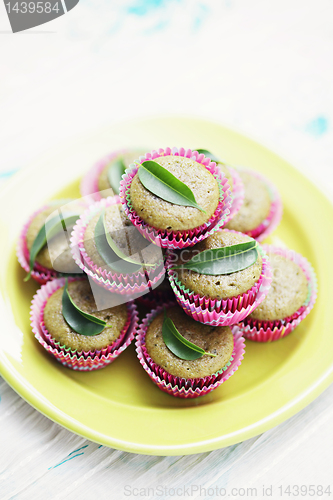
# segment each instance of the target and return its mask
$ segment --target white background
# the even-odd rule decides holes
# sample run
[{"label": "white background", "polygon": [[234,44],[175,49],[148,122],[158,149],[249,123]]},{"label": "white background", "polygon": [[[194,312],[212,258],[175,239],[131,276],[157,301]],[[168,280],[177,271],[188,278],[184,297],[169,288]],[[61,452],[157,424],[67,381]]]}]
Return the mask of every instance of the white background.
[{"label": "white background", "polygon": [[[329,0],[83,0],[68,14],[47,24],[22,33],[12,34],[4,5],[0,5],[0,177],[3,182],[13,171],[23,168],[43,151],[74,136],[120,120],[148,115],[175,114],[203,116],[235,128],[256,139],[287,158],[323,188],[329,196],[333,197],[333,2]],[[257,487],[257,498],[264,498],[262,488],[273,485],[273,498],[280,498],[278,486],[321,484],[327,486],[332,480],[332,440],[333,391],[332,387],[302,412],[278,427],[246,442],[215,452],[181,458],[144,457],[118,452],[86,441],[55,425],[30,407],[0,378],[0,498],[87,498],[96,495],[106,498],[127,498],[126,493],[136,488],[163,485],[171,488],[193,485],[216,488]],[[211,498],[213,490],[194,491],[191,498]],[[154,498],[153,492],[141,491],[148,497]]]}]

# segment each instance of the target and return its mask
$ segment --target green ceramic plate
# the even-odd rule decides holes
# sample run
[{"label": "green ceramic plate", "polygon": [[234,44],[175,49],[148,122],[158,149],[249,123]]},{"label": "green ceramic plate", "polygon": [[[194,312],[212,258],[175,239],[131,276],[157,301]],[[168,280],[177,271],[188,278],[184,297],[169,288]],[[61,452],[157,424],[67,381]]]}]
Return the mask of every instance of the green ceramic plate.
[{"label": "green ceramic plate", "polygon": [[[333,210],[331,204],[315,186],[285,161],[257,143],[217,124],[198,119],[174,117],[137,120],[116,125],[56,148],[13,178],[5,187],[0,196],[1,230],[0,286],[1,290],[0,373],[23,398],[45,415],[74,432],[104,445],[136,453],[163,455],[191,454],[219,448],[247,439],[276,425],[297,412],[322,392],[332,380],[333,342],[329,305],[333,299],[331,254],[333,245]],[[283,198],[284,214],[280,225],[268,242],[285,244],[306,256],[314,266],[319,280],[319,297],[313,311],[289,337],[270,344],[247,343],[244,361],[235,375],[211,394],[195,400],[179,400],[160,391],[150,380],[137,361],[133,345],[111,365],[103,370],[89,373],[78,373],[65,368],[53,360],[33,337],[29,322],[30,301],[37,288],[34,282],[23,283],[24,273],[17,263],[14,250],[15,241],[27,216],[51,197],[79,196],[78,178],[85,173],[95,160],[114,149],[126,146],[155,148],[168,146],[199,147],[212,150],[230,163],[246,165],[267,175],[277,186]]]}]

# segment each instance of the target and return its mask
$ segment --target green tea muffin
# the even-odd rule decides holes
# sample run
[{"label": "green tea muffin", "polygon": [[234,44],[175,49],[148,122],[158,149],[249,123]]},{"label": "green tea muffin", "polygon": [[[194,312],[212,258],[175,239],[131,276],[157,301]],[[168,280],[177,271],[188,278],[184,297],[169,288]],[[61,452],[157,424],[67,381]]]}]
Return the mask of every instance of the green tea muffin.
[{"label": "green tea muffin", "polygon": [[[234,230],[245,233],[249,233],[254,230],[263,223],[270,213],[271,205],[271,199],[269,191],[265,182],[258,177],[247,171],[240,170],[238,172],[244,185],[245,191],[244,201],[238,213],[226,224],[225,228]],[[254,233],[252,236],[255,237]]]},{"label": "green tea muffin", "polygon": [[[74,262],[68,242],[73,225],[65,230],[62,230],[50,239],[44,247],[40,250],[35,259],[35,262],[48,269],[54,269],[58,272],[65,273],[76,273],[80,272],[79,268]],[[26,243],[27,249],[30,253],[33,244],[40,230],[44,225],[49,216],[55,212],[60,207],[64,206],[64,201],[60,201],[58,202],[54,202],[48,207],[37,213],[31,221],[26,233]],[[76,205],[71,205],[67,212],[78,214],[78,219],[81,213],[87,208],[81,204]],[[61,213],[65,214],[65,210]]]},{"label": "green tea muffin", "polygon": [[308,281],[303,271],[299,265],[293,261],[281,255],[269,251],[268,255],[273,275],[270,289],[264,301],[255,309],[253,313],[248,316],[248,319],[253,319],[261,321],[269,321],[282,320],[293,315],[297,311],[298,311],[305,302],[308,294]]},{"label": "green tea muffin", "polygon": [[115,166],[118,161],[121,160],[126,168],[141,156],[145,154],[145,151],[138,149],[126,151],[118,155],[109,162],[104,168],[101,172],[98,178],[98,189],[102,198],[108,197],[119,193],[115,193],[110,184],[109,177],[109,172],[112,167]]},{"label": "green tea muffin", "polygon": [[231,357],[233,351],[234,343],[233,336],[230,327],[213,327],[199,323],[187,316],[179,306],[175,306],[167,310],[167,315],[173,322],[180,334],[185,338],[206,351],[216,355],[216,357],[205,355],[198,359],[189,361],[181,359],[171,352],[164,342],[162,334],[162,328],[164,317],[163,312],[156,316],[148,327],[145,338],[146,350],[153,361],[167,372],[176,377],[188,379],[200,378],[212,375],[220,370],[227,364]]},{"label": "green tea muffin", "polygon": [[247,339],[257,342],[270,342],[282,339],[291,333],[306,317],[314,306],[317,295],[317,282],[315,273],[311,265],[304,256],[290,249],[269,245],[262,246],[267,253],[272,273],[272,279],[271,286],[265,298],[257,308],[237,324],[241,332]]},{"label": "green tea muffin", "polygon": [[[106,227],[116,245],[123,253],[139,263],[143,261],[150,264],[156,264],[163,259],[162,253],[160,247],[149,243],[128,219],[124,211],[123,207],[120,203],[109,206],[105,208],[105,219]],[[97,248],[95,238],[95,229],[101,214],[100,210],[89,222],[84,233],[84,248],[87,255],[94,265],[100,268],[112,271],[100,255]]]},{"label": "green tea muffin", "polygon": [[[258,257],[256,262],[249,267],[240,271],[224,275],[216,275],[200,274],[192,270],[186,269],[177,269],[177,281],[186,289],[196,294],[218,300],[232,298],[245,293],[253,287],[258,281],[262,272],[262,258],[258,251]],[[201,242],[185,250],[176,253],[176,258],[173,264],[179,265],[192,259],[196,254],[209,249],[225,247],[252,240],[252,238],[246,235],[222,229],[216,232]]]},{"label": "green tea muffin", "polygon": [[121,334],[128,320],[128,313],[126,304],[122,304],[111,308],[97,311],[95,302],[89,282],[82,280],[68,283],[68,291],[74,303],[83,311],[105,321],[109,326],[105,328],[100,334],[93,336],[88,336],[77,333],[73,331],[64,318],[62,312],[62,299],[64,287],[58,289],[48,298],[44,311],[44,323],[48,332],[55,341],[66,347],[78,352],[85,351],[85,352],[99,350],[103,349],[111,345]]},{"label": "green tea muffin", "polygon": [[168,155],[156,158],[155,161],[166,169],[191,189],[199,206],[203,208],[206,213],[194,207],[175,205],[156,196],[144,187],[140,181],[137,173],[131,182],[130,191],[130,198],[133,209],[139,215],[142,220],[150,226],[161,230],[176,231],[184,231],[196,228],[207,222],[213,215],[218,205],[219,199],[219,188],[218,183],[214,176],[201,164],[189,158],[181,156]]}]

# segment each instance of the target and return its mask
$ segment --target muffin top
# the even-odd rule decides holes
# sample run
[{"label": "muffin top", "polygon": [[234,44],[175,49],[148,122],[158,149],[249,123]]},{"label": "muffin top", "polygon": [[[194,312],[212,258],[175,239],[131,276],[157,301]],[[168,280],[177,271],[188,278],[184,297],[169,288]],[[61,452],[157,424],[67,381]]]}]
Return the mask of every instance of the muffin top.
[{"label": "muffin top", "polygon": [[[219,300],[235,297],[248,291],[258,281],[262,271],[262,259],[259,251],[257,260],[252,266],[237,272],[225,275],[210,275],[200,274],[194,271],[187,269],[179,269],[175,270],[179,281],[188,289],[197,294]],[[198,253],[208,249],[225,247],[252,240],[249,236],[224,230],[219,230],[204,240],[189,248],[176,252],[176,258],[175,265],[180,265],[185,262],[187,262]]]},{"label": "muffin top", "polygon": [[305,274],[298,264],[280,255],[270,252],[268,255],[272,269],[273,277],[269,291],[263,302],[259,305],[249,317],[250,318],[262,321],[268,321],[281,320],[292,315],[305,303],[308,293],[308,283]]},{"label": "muffin top", "polygon": [[130,198],[134,211],[148,224],[153,227],[164,230],[173,231],[181,231],[195,228],[200,226],[209,220],[214,213],[218,205],[219,197],[219,188],[218,183],[212,174],[201,164],[189,158],[169,155],[154,159],[155,162],[161,165],[191,189],[199,206],[207,212],[205,213],[194,207],[181,206],[170,203],[156,196],[142,185],[139,179],[138,172],[133,178],[130,188]]},{"label": "muffin top", "polygon": [[[68,273],[79,273],[80,270],[73,260],[70,248],[68,242],[72,227],[68,227],[67,230],[62,230],[47,242],[37,255],[35,261],[46,268],[55,270],[59,272]],[[26,242],[29,253],[40,230],[45,223],[48,217],[60,207],[64,205],[64,201],[60,201],[51,204],[50,206],[36,215],[31,222],[28,228],[26,236]],[[86,207],[80,205],[70,206],[66,212],[81,214]]]},{"label": "muffin top", "polygon": [[209,325],[205,325],[197,322],[191,318],[177,305],[167,310],[167,315],[174,323],[180,334],[188,340],[207,351],[218,356],[214,357],[204,355],[198,359],[189,361],[180,359],[170,351],[163,340],[162,331],[164,316],[163,312],[156,316],[147,329],[145,342],[147,351],[155,363],[163,368],[169,373],[177,377],[184,378],[201,378],[214,374],[225,366],[230,359],[233,349],[234,344],[233,337],[230,327],[213,327]]},{"label": "muffin top", "polygon": [[102,198],[106,198],[115,194],[112,189],[108,177],[109,168],[110,169],[121,158],[126,168],[136,160],[138,160],[140,156],[142,156],[147,152],[139,149],[134,150],[130,150],[125,152],[118,155],[112,160],[108,163],[102,171],[98,179],[98,188],[101,193],[100,194]]},{"label": "muffin top", "polygon": [[[156,264],[159,260],[163,259],[161,248],[145,239],[132,223],[128,219],[121,204],[108,206],[105,210],[105,217],[106,227],[115,243],[123,253],[139,263],[143,261],[150,264]],[[98,212],[90,221],[86,229],[84,236],[84,246],[88,255],[95,265],[110,272],[114,272],[105,262],[97,250],[95,239],[95,228],[102,212]]]},{"label": "muffin top", "polygon": [[242,232],[248,232],[256,228],[266,219],[269,214],[271,206],[271,200],[269,192],[264,182],[249,172],[243,171],[239,171],[239,174],[244,185],[245,196],[244,197],[244,201],[239,211],[225,227],[231,229]]},{"label": "muffin top", "polygon": [[115,307],[109,308],[99,311],[96,310],[96,306],[89,282],[90,281],[73,281],[68,284],[68,291],[75,304],[84,311],[106,321],[110,327],[104,329],[100,334],[93,336],[87,336],[74,332],[64,319],[62,312],[62,297],[64,290],[64,286],[55,291],[47,301],[44,311],[44,319],[45,327],[53,338],[63,346],[68,347],[79,352],[92,350],[100,350],[112,344],[119,336],[126,324],[128,316],[126,304],[122,304]]}]

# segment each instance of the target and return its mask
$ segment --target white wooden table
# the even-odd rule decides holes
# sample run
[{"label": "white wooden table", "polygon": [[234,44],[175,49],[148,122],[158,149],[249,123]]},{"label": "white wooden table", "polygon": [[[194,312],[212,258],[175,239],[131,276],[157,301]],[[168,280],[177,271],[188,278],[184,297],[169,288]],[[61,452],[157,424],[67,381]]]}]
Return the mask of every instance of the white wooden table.
[{"label": "white wooden table", "polygon": [[[110,2],[83,0],[66,16],[26,34],[10,35],[3,4],[0,8],[0,39],[3,49],[0,56],[0,112],[1,120],[0,151],[0,177],[2,182],[14,171],[25,166],[42,151],[63,140],[101,125],[136,116],[169,113],[195,114],[227,124],[259,140],[286,157],[315,180],[333,200],[333,33],[332,26],[333,6],[330,0],[272,0],[268,2],[257,0],[131,0]],[[113,498],[216,498],[227,496],[234,498],[287,498],[294,495],[317,499],[310,490],[303,496],[296,486],[330,486],[333,495],[332,463],[333,459],[333,387],[328,388],[316,401],[287,421],[262,435],[218,451],[185,457],[159,457],[135,455],[106,448],[80,438],[47,419],[27,404],[0,378],[0,499]]]}]

